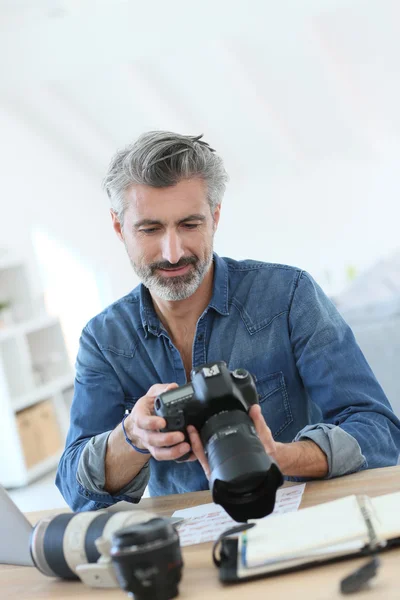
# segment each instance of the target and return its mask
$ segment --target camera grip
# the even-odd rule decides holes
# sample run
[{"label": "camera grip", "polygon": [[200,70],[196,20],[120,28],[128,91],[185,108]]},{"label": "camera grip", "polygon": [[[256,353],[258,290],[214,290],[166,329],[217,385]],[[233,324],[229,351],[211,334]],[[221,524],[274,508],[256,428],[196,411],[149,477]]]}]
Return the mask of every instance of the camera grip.
[{"label": "camera grip", "polygon": [[[185,462],[190,457],[191,453],[191,451],[181,457],[175,460],[175,462]],[[182,443],[185,442],[187,442],[190,446],[190,439],[188,434],[186,430],[182,432],[185,434],[185,438]]]},{"label": "camera grip", "polygon": [[[164,417],[166,421],[166,427],[159,431],[163,432],[180,431],[185,435],[184,439],[181,443],[187,442],[190,446],[190,440],[187,432],[186,427],[185,417],[183,411],[180,411],[176,414],[168,417]],[[184,462],[188,459],[192,452],[188,452],[180,458],[175,460],[175,462]]]},{"label": "camera grip", "polygon": [[186,435],[186,426],[185,417],[183,411],[180,411],[175,414],[168,416],[161,415],[165,419],[166,423],[166,427],[160,431],[164,432],[180,431]]}]

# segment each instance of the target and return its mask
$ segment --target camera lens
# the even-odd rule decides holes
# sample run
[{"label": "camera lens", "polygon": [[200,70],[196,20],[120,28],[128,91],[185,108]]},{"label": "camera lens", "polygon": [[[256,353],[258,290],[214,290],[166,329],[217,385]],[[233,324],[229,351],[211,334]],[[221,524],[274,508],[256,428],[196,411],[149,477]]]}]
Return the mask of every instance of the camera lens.
[{"label": "camera lens", "polygon": [[118,582],[121,588],[134,595],[135,600],[170,600],[178,595],[178,587],[181,577],[183,563],[179,543],[179,537],[174,527],[162,518],[156,518],[147,522],[131,526],[115,533],[112,539],[112,547],[110,552]]},{"label": "camera lens", "polygon": [[31,537],[31,553],[34,564],[44,575],[69,579],[78,579],[75,568],[78,564],[95,562],[101,557],[94,543],[102,534],[106,523],[114,516],[110,513],[92,512],[83,512],[78,514],[68,513],[42,519],[34,528]]},{"label": "camera lens", "polygon": [[[113,533],[125,527],[152,519],[155,515],[149,512],[132,510],[128,511],[108,512],[100,510],[77,513],[67,513],[41,519],[34,528],[31,535],[30,548],[32,558],[35,565],[44,575],[69,579],[79,579],[82,575],[80,566],[98,562],[100,553],[96,543],[100,537],[110,540]],[[98,580],[96,585],[102,586],[101,582],[105,580],[101,568],[94,578]],[[111,577],[117,586],[115,576],[111,572]]]},{"label": "camera lens", "polygon": [[223,506],[227,513],[235,520],[241,522],[251,519],[264,517],[272,512],[275,502],[276,490],[284,482],[281,473],[277,466],[266,453],[262,444],[257,435],[252,421],[248,414],[239,410],[231,410],[218,413],[209,418],[204,425],[200,433],[210,466],[210,488],[212,492],[214,502]]}]

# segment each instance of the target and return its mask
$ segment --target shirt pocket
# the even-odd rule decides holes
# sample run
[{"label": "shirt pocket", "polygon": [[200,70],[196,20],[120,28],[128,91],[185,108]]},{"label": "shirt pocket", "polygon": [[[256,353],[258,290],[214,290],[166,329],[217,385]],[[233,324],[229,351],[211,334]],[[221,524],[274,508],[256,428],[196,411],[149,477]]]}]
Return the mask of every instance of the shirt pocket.
[{"label": "shirt pocket", "polygon": [[293,417],[291,409],[284,377],[283,372],[279,371],[271,374],[258,376],[254,373],[256,386],[259,396],[259,402],[264,418],[272,433],[275,440],[293,421]]}]

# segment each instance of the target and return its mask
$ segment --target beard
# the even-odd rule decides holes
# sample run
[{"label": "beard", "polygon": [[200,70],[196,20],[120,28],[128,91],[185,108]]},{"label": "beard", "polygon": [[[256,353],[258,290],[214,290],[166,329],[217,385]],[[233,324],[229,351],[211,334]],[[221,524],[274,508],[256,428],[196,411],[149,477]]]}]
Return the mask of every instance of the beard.
[{"label": "beard", "polygon": [[[196,256],[182,257],[176,264],[172,264],[167,261],[162,261],[149,264],[145,264],[144,262],[136,263],[131,259],[132,266],[136,274],[144,285],[153,293],[161,299],[167,301],[177,301],[186,299],[192,295],[199,287],[212,263],[213,257],[213,250],[212,246],[202,261]],[[188,265],[192,265],[192,267],[186,274],[170,277],[164,277],[157,271],[160,269],[176,269]]]}]

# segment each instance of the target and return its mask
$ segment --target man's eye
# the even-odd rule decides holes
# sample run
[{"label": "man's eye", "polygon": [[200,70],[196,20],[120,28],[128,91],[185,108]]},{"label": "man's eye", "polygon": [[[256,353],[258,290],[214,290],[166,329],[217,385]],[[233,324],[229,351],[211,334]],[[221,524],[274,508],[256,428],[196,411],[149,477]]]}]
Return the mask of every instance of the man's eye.
[{"label": "man's eye", "polygon": [[140,229],[140,232],[147,234],[151,234],[157,232],[158,230],[158,228],[148,228],[144,229]]},{"label": "man's eye", "polygon": [[191,223],[185,223],[183,224],[184,228],[189,229],[195,229],[199,227],[199,224]]}]

